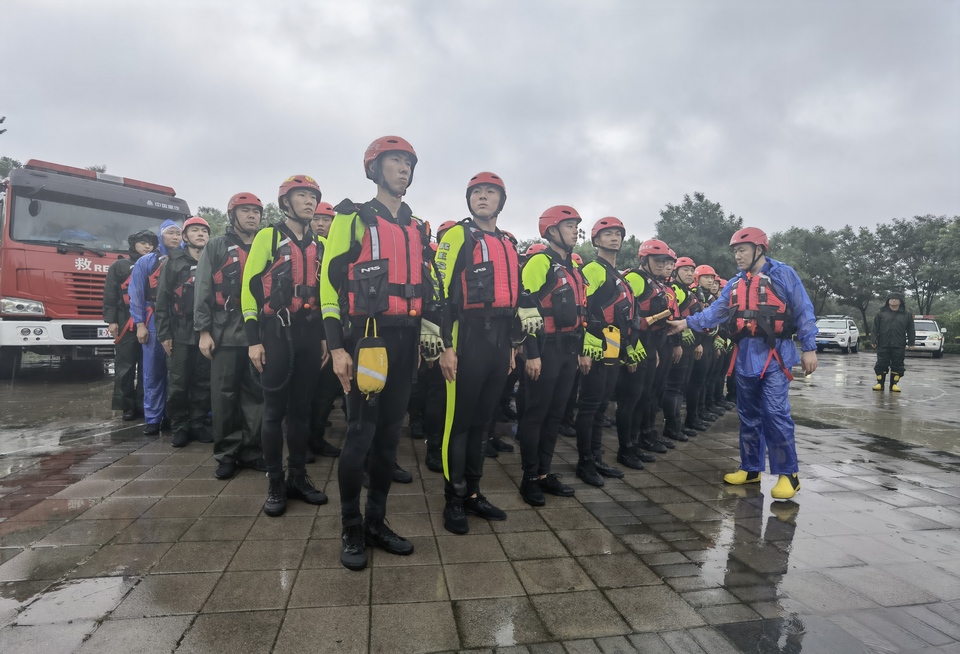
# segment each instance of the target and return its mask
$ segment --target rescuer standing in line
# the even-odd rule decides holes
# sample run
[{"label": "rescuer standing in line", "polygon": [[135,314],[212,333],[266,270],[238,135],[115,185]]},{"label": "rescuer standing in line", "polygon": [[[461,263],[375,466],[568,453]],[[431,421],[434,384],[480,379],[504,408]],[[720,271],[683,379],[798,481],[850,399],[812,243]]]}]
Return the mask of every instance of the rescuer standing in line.
[{"label": "rescuer standing in line", "polygon": [[[682,442],[688,440],[688,435],[682,431],[681,420],[681,408],[684,397],[684,392],[690,378],[694,362],[703,356],[703,335],[696,335],[691,329],[682,331],[681,338],[682,357],[673,366],[667,376],[664,393],[661,399],[661,405],[664,415],[663,437]],[[674,268],[674,278],[672,285],[677,302],[679,317],[685,318],[700,311],[702,306],[692,288],[695,280],[695,263],[690,257],[679,257]]]},{"label": "rescuer standing in line", "polygon": [[[308,463],[314,462],[317,455],[333,458],[339,457],[342,451],[328,442],[325,438],[327,422],[337,398],[343,397],[343,389],[328,358],[324,362],[319,374],[317,393],[311,408]],[[327,237],[336,212],[331,203],[321,201],[317,205],[310,227],[318,240],[318,263],[322,269]]]},{"label": "rescuer standing in line", "polygon": [[[327,496],[315,487],[305,470],[308,445],[310,408],[316,393],[319,373],[326,354],[323,330],[318,310],[319,298],[317,276],[319,264],[316,240],[309,226],[322,193],[315,180],[307,175],[293,175],[283,182],[278,189],[278,204],[286,217],[283,222],[261,229],[254,239],[243,270],[241,302],[250,360],[260,374],[264,398],[264,407],[261,440],[268,480],[268,492],[263,511],[267,516],[280,516],[285,512],[288,498],[301,500],[309,504],[322,505],[328,501]],[[287,423],[288,472],[285,482],[282,457],[284,436],[282,425],[285,416]]]},{"label": "rescuer standing in line", "polygon": [[493,419],[504,384],[513,364],[512,327],[516,320],[520,270],[515,241],[497,228],[497,219],[506,201],[504,181],[494,173],[482,172],[472,177],[467,185],[466,198],[471,217],[449,228],[438,246],[436,264],[445,299],[443,325],[444,350],[440,358],[440,366],[446,380],[446,416],[442,450],[445,488],[444,528],[452,533],[465,534],[469,530],[466,512],[490,520],[505,520],[506,514],[488,501],[480,492],[487,429]]},{"label": "rescuer standing in line", "polygon": [[247,340],[241,310],[241,291],[243,271],[253,240],[260,228],[263,206],[259,198],[252,193],[240,192],[231,197],[226,208],[229,222],[224,235],[211,240],[204,249],[197,266],[194,326],[199,335],[199,348],[202,355],[211,361],[211,399],[214,451],[218,466],[215,471],[216,479],[231,479],[241,467],[266,472],[266,465],[262,457],[261,436],[263,413],[263,395],[249,362]]},{"label": "rescuer standing in line", "polygon": [[103,306],[103,320],[108,323],[108,330],[115,342],[115,352],[114,359],[115,379],[111,408],[122,412],[122,419],[129,422],[143,413],[143,350],[136,336],[135,325],[130,315],[130,303],[129,288],[134,264],[140,257],[156,250],[159,242],[156,234],[145,230],[128,236],[130,258],[120,258],[110,266],[105,280]]},{"label": "rescuer standing in line", "polygon": [[144,415],[146,424],[142,432],[146,435],[158,435],[164,418],[167,392],[166,354],[157,337],[156,324],[154,312],[157,295],[157,286],[161,272],[170,252],[177,250],[182,244],[182,233],[180,228],[173,220],[164,220],[159,229],[159,244],[157,250],[140,258],[134,266],[129,287],[130,297],[130,312],[137,329],[137,340],[143,345],[144,393]]},{"label": "rescuer standing in line", "polygon": [[884,306],[875,316],[872,329],[874,343],[877,348],[877,358],[875,369],[877,383],[872,389],[876,391],[883,391],[887,372],[892,372],[890,388],[891,392],[900,392],[899,382],[905,371],[904,359],[907,345],[914,346],[916,339],[915,328],[913,316],[906,311],[903,293],[895,292],[888,296]]},{"label": "rescuer standing in line", "polygon": [[[367,545],[377,546],[392,554],[410,555],[414,544],[393,532],[385,522],[387,498],[393,480],[398,442],[418,364],[418,350],[429,360],[437,360],[442,350],[439,297],[433,276],[429,231],[402,200],[411,183],[418,157],[411,145],[400,137],[386,135],[369,144],[363,158],[364,173],[378,186],[375,199],[359,205],[347,200],[340,203],[328,237],[321,277],[322,310],[325,330],[336,373],[348,398],[348,427],[338,468],[343,531],[341,563],[350,570],[361,570],[367,566]],[[365,515],[360,512],[360,492],[369,453],[369,486]]]},{"label": "rescuer standing in line", "polygon": [[202,217],[187,218],[183,227],[184,248],[172,251],[161,272],[157,289],[156,316],[157,336],[168,358],[167,413],[173,433],[172,447],[184,447],[192,439],[205,443],[213,442],[213,436],[206,424],[207,415],[210,410],[210,362],[200,354],[193,318],[197,263],[210,235],[209,225]]},{"label": "rescuer standing in line", "polygon": [[[769,455],[771,473],[780,476],[770,494],[776,499],[790,499],[800,488],[794,431],[788,394],[792,366],[800,362],[805,374],[812,374],[817,366],[815,337],[817,332],[813,307],[797,273],[789,266],[766,256],[768,241],[766,234],[758,228],[748,227],[735,232],[730,243],[740,273],[726,285],[717,301],[702,312],[683,320],[670,322],[670,331],[676,333],[689,327],[699,332],[730,320],[737,348],[735,363],[737,370],[737,405],[740,421],[740,470],[725,475],[724,481],[731,484],[759,483],[764,464],[764,453]],[[803,352],[800,356],[791,338],[794,333],[798,335]]]},{"label": "rescuer standing in line", "polygon": [[530,257],[522,270],[522,292],[518,312],[523,330],[527,335],[524,344],[526,355],[525,372],[526,401],[518,428],[523,475],[519,491],[524,501],[533,506],[545,505],[544,492],[563,497],[574,496],[574,489],[563,483],[551,470],[559,427],[578,368],[585,375],[591,368],[591,359],[582,355],[586,308],[585,281],[570,257],[578,239],[581,217],[571,206],[559,205],[547,209],[539,218],[539,233],[549,244],[544,251]]}]

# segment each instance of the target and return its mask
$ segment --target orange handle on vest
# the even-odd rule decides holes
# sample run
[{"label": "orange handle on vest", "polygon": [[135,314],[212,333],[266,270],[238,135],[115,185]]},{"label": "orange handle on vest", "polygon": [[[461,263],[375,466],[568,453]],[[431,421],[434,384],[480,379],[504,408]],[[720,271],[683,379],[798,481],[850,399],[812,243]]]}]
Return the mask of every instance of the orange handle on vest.
[{"label": "orange handle on vest", "polygon": [[133,319],[134,318],[130,317],[114,341],[114,345],[118,344],[126,333],[132,329],[134,325]]},{"label": "orange handle on vest", "polygon": [[672,311],[668,309],[657,314],[650,316],[645,317],[644,319],[647,325],[651,325],[655,323],[672,315]]}]

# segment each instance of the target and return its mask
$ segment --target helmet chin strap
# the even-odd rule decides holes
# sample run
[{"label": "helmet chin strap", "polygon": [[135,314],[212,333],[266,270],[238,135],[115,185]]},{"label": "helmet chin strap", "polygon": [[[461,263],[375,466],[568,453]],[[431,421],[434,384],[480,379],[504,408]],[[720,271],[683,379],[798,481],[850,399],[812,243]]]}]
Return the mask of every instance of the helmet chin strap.
[{"label": "helmet chin strap", "polygon": [[559,234],[559,227],[554,226],[547,230],[546,234],[546,238],[548,241],[564,250],[568,255],[572,254],[574,250],[574,246],[567,246],[563,239],[555,240],[551,236],[551,229],[555,229],[557,234]]},{"label": "helmet chin strap", "polygon": [[761,257],[763,257],[765,253],[765,248],[758,245],[754,245],[755,253],[753,259],[748,267],[747,272],[752,272],[754,267]]},{"label": "helmet chin strap", "polygon": [[239,222],[236,218],[236,209],[230,215],[230,222],[235,231],[239,232],[246,236],[250,236],[256,233],[256,230],[252,231],[248,231],[240,227]]},{"label": "helmet chin strap", "polygon": [[309,226],[312,219],[313,218],[301,219],[292,208],[292,204],[287,196],[283,196],[287,199],[287,203],[289,206],[289,208],[283,208],[281,205],[281,209],[287,218],[291,219],[295,221],[301,225],[305,227]]}]

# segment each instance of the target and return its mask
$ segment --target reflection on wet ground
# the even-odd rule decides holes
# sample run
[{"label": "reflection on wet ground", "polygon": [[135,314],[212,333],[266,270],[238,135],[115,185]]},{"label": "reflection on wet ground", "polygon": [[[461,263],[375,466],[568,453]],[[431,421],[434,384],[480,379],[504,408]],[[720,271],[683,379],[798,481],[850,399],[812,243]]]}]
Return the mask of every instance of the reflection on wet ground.
[{"label": "reflection on wet ground", "polygon": [[[537,510],[522,503],[517,492],[519,457],[515,452],[487,462],[483,484],[486,497],[509,512],[507,521],[489,524],[470,516],[470,535],[452,536],[442,529],[442,479],[423,468],[423,444],[403,437],[398,461],[416,476],[413,484],[393,487],[388,511],[393,529],[412,538],[417,550],[410,558],[373,553],[370,569],[354,574],[339,567],[339,509],[335,461],[323,458],[308,469],[332,502],[319,508],[293,502],[286,517],[271,520],[260,513],[265,481],[247,470],[229,482],[215,481],[209,447],[194,443],[181,450],[171,449],[168,436],[154,441],[134,439],[57,454],[0,482],[0,647],[1,651],[324,652],[429,652],[459,650],[554,652],[960,652],[960,456],[846,426],[798,408],[802,489],[793,502],[772,502],[768,493],[775,480],[766,475],[758,487],[729,487],[721,479],[737,462],[737,419],[725,415],[710,431],[678,447],[643,470],[594,490],[572,476],[576,453],[571,438],[558,444],[556,468],[577,490],[576,498],[551,498]],[[947,417],[958,410],[941,399],[929,405]],[[26,506],[16,493],[46,497]],[[826,362],[819,375],[853,356]],[[74,484],[63,471],[83,470]],[[42,483],[56,483],[51,494]]]}]

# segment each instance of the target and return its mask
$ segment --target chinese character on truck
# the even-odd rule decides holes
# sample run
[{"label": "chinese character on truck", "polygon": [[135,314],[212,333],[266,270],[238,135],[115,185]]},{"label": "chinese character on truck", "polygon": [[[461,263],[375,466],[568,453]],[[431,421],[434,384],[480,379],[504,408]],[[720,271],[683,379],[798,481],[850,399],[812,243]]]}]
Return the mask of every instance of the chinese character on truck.
[{"label": "chinese character on truck", "polygon": [[117,176],[30,159],[22,169],[12,170],[7,179],[0,181],[0,378],[8,378],[18,370],[24,351],[71,359],[112,358],[113,342],[102,319],[103,288],[109,266],[128,252],[127,236],[142,230],[155,231],[165,219],[181,221],[189,215],[189,209],[172,188]]}]

